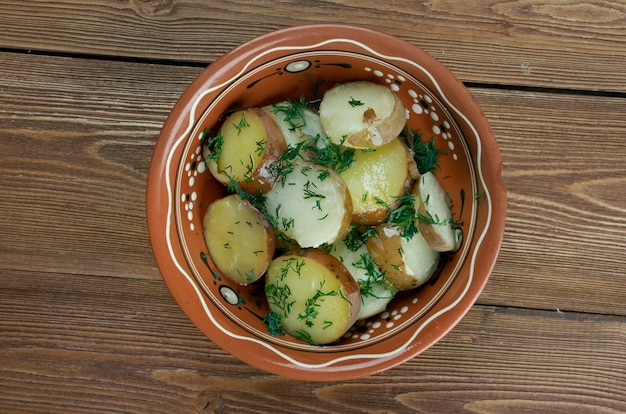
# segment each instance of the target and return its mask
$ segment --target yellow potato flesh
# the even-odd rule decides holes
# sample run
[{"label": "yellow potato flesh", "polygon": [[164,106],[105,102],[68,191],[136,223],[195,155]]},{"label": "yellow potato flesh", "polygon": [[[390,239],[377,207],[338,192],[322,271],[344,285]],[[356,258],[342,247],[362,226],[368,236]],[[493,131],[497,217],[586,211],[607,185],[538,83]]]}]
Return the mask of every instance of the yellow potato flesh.
[{"label": "yellow potato flesh", "polygon": [[268,269],[265,281],[265,290],[270,309],[281,317],[281,324],[287,334],[310,343],[319,345],[333,342],[340,338],[355,321],[360,307],[357,284],[339,261],[322,250],[309,250],[315,255],[288,253],[273,260]]},{"label": "yellow potato flesh", "polygon": [[217,171],[241,183],[252,182],[254,179],[254,174],[261,162],[266,146],[267,135],[265,125],[256,113],[249,111],[238,111],[229,116],[225,121],[220,131],[223,137],[223,141],[220,158],[217,162]]},{"label": "yellow potato flesh", "polygon": [[209,207],[205,215],[203,224],[205,240],[211,257],[221,272],[230,279],[240,284],[246,284],[254,282],[264,274],[274,253],[275,246],[273,230],[262,215],[247,202],[233,194],[213,202]]},{"label": "yellow potato flesh", "polygon": [[356,150],[354,157],[355,164],[339,174],[345,182],[351,196],[353,212],[353,222],[360,224],[377,224],[383,222],[387,217],[390,211],[385,205],[394,206],[398,197],[405,192],[409,179],[409,159],[407,146],[398,137],[384,146],[370,150]]}]

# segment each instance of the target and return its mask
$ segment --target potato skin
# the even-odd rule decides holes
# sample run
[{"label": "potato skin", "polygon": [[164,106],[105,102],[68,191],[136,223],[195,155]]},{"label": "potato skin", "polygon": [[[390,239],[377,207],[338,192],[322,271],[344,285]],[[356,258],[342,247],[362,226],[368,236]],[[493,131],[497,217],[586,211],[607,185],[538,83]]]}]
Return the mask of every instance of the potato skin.
[{"label": "potato skin", "polygon": [[327,135],[334,143],[356,148],[374,148],[382,146],[397,138],[404,127],[406,122],[406,110],[402,102],[388,87],[367,81],[355,81],[337,85],[327,91],[324,95],[320,104],[320,120]]},{"label": "potato skin", "polygon": [[340,338],[356,322],[361,306],[358,285],[342,263],[324,250],[311,248],[293,250],[274,259],[270,264],[265,279],[265,289],[270,310],[279,315],[285,332],[292,336],[310,343],[320,345],[332,343]]},{"label": "potato skin", "polygon": [[274,229],[261,213],[246,200],[241,199],[238,195],[232,194],[213,202],[208,208],[203,219],[203,233],[210,257],[225,277],[239,284],[245,285],[262,278],[274,255],[276,244],[276,239]]},{"label": "potato skin", "polygon": [[[243,110],[237,111],[227,117],[220,129],[223,140],[221,148],[221,154],[218,160],[211,159],[210,154],[217,149],[206,146],[204,153],[208,169],[215,178],[224,185],[229,185],[231,177],[242,190],[251,194],[261,191],[265,192],[270,190],[278,178],[276,174],[272,172],[272,166],[280,157],[287,148],[285,138],[281,129],[271,115],[259,108],[248,108]],[[232,169],[241,169],[243,165],[247,165],[248,171],[237,173],[232,173]],[[241,122],[243,116],[249,125],[237,129],[236,125]],[[237,160],[230,164],[224,159]],[[263,146],[261,154],[259,145]],[[249,165],[252,159],[252,166]]]},{"label": "potato skin", "polygon": [[414,186],[412,192],[420,202],[417,210],[421,217],[432,217],[434,221],[424,220],[419,220],[417,224],[420,232],[431,247],[436,251],[442,252],[458,250],[460,240],[457,239],[457,235],[452,226],[452,214],[449,207],[446,196],[437,179],[430,171],[421,176]]},{"label": "potato skin", "polygon": [[346,143],[356,148],[375,148],[386,144],[398,136],[406,121],[406,111],[400,99],[394,95],[395,104],[392,113],[387,117],[383,119],[377,118],[366,120],[367,128],[349,137]]},{"label": "potato skin", "polygon": [[[401,237],[398,230],[390,225],[384,224],[375,227],[379,235],[368,238],[366,245],[373,259],[379,264],[387,279],[399,291],[405,291],[419,287],[429,279],[435,271],[439,261],[438,254],[430,249],[427,243],[419,233],[415,235],[408,241]],[[411,257],[423,258],[416,269],[410,269],[407,263],[412,262]]]}]

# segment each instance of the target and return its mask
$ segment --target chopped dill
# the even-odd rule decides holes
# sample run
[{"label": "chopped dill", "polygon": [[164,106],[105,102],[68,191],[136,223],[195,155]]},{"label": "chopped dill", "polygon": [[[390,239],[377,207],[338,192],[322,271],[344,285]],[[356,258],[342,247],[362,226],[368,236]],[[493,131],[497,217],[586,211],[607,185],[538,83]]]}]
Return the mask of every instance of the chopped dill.
[{"label": "chopped dill", "polygon": [[277,336],[281,336],[285,334],[284,330],[281,323],[281,316],[277,313],[271,310],[269,310],[266,316],[263,318],[263,322],[267,325],[268,331],[271,335]]},{"label": "chopped dill", "polygon": [[266,150],[265,141],[266,140],[262,139],[258,141],[256,141],[256,146],[255,153],[259,156],[263,155],[263,154]]},{"label": "chopped dill", "polygon": [[302,95],[297,101],[287,100],[289,101],[272,104],[272,111],[274,114],[283,113],[285,122],[289,123],[291,131],[302,128],[306,125],[305,111],[310,103]]},{"label": "chopped dill", "polygon": [[365,104],[359,100],[354,99],[351,95],[349,102],[348,100],[348,102],[351,107],[363,106]]},{"label": "chopped dill", "polygon": [[347,301],[349,300],[343,293],[341,286],[335,291],[333,290],[324,292],[325,279],[324,281],[320,282],[320,287],[314,294],[305,301],[305,309],[297,315],[298,319],[303,320],[308,327],[312,327],[314,324],[314,320],[319,314],[318,308],[322,305],[319,303],[324,301],[326,297],[334,297],[338,296]]},{"label": "chopped dill", "polygon": [[317,79],[318,80],[315,79],[311,76],[307,74],[306,77],[312,84],[311,91],[313,95],[317,95],[318,92],[320,87],[325,81],[321,78]]},{"label": "chopped dill", "polygon": [[313,340],[309,332],[302,330],[296,330],[293,334],[294,338],[301,340],[308,343],[312,345],[316,345]]},{"label": "chopped dill", "polygon": [[344,237],[343,241],[347,248],[352,251],[356,251],[363,246],[368,238],[375,236],[379,233],[375,228],[376,227],[368,226],[361,227],[353,223],[349,231],[345,237]]},{"label": "chopped dill", "polygon": [[304,199],[315,199],[315,206],[318,210],[322,211],[321,202],[323,200],[327,197],[325,195],[315,192],[312,188],[316,187],[314,183],[308,181],[303,187]]},{"label": "chopped dill", "polygon": [[265,196],[262,191],[260,191],[253,193],[249,193],[241,189],[237,181],[228,174],[223,171],[220,171],[226,175],[229,181],[227,185],[227,190],[232,193],[239,195],[241,199],[247,200],[256,208],[262,212],[266,211],[265,210]]},{"label": "chopped dill", "polygon": [[206,139],[205,143],[205,147],[208,151],[207,156],[206,154],[205,162],[212,161],[217,162],[221,156],[223,144],[224,140],[221,131],[216,135],[210,136],[210,132],[206,131],[202,133],[202,139]]},{"label": "chopped dill", "polygon": [[[362,302],[367,297],[374,297],[379,299],[388,298],[393,298],[398,291],[388,282],[383,272],[381,272],[378,266],[369,253],[365,253],[360,256],[360,260],[354,264],[356,267],[365,270],[367,278],[359,281],[358,282]],[[383,287],[387,294],[387,296],[383,297],[376,295],[374,287],[377,286]]]},{"label": "chopped dill", "polygon": [[421,141],[421,135],[412,131],[407,127],[403,132],[406,140],[412,152],[417,165],[418,171],[422,174],[433,170],[438,167],[439,167],[437,159],[440,153],[445,152],[444,150],[435,147],[435,138],[425,142]]},{"label": "chopped dill", "polygon": [[355,149],[346,147],[340,144],[335,144],[325,137],[319,137],[319,141],[324,145],[318,146],[309,144],[306,148],[310,153],[310,161],[329,167],[338,173],[340,173],[348,169],[356,162],[354,159]]},{"label": "chopped dill", "polygon": [[239,122],[237,124],[233,123],[233,125],[237,131],[237,132],[238,137],[241,133],[242,129],[250,126],[250,125],[246,119],[245,117],[245,113],[243,111],[241,114],[241,118]]},{"label": "chopped dill", "polygon": [[406,239],[410,239],[419,232],[416,224],[416,220],[418,217],[415,207],[415,201],[413,195],[409,193],[405,193],[405,194],[396,198],[398,204],[395,208],[378,198],[376,199],[377,203],[383,205],[391,211],[387,218],[386,222],[395,226],[399,229],[400,236]]},{"label": "chopped dill", "polygon": [[277,314],[282,318],[287,316],[291,313],[295,300],[290,301],[291,297],[291,291],[288,285],[278,286],[274,284],[270,284],[265,287],[265,291],[268,302],[271,305],[273,305],[281,311]]}]

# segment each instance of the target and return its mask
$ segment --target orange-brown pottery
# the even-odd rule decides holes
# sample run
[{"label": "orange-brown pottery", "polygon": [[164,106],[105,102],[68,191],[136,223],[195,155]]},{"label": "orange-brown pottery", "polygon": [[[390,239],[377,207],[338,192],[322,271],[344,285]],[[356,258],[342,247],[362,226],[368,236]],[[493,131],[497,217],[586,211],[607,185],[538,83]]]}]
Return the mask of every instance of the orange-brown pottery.
[{"label": "orange-brown pottery", "polygon": [[[417,47],[393,36],[358,27],[322,24],[287,28],[261,36],[238,47],[213,63],[190,85],[171,112],[156,143],[148,177],[147,198],[147,216],[151,242],[160,271],[173,296],[192,322],[212,341],[241,360],[272,373],[307,380],[334,381],[366,376],[393,367],[419,354],[434,344],[455,326],[475,302],[486,283],[497,257],[504,230],[506,210],[506,191],[501,179],[502,162],[494,135],[483,112],[467,89],[445,66]],[[203,236],[202,220],[209,203],[227,194],[225,188],[214,179],[203,161],[201,131],[215,129],[224,110],[242,106],[259,106],[303,96],[310,100],[319,99],[325,90],[339,82],[367,80],[388,86],[403,101],[408,113],[408,125],[425,139],[435,138],[437,147],[443,149],[436,174],[452,202],[452,210],[464,238],[460,250],[445,256],[436,274],[423,287],[398,294],[383,313],[356,324],[339,342],[323,346],[314,346],[289,337],[270,335],[262,319],[268,311],[261,282],[242,287],[221,276],[208,253]]]}]

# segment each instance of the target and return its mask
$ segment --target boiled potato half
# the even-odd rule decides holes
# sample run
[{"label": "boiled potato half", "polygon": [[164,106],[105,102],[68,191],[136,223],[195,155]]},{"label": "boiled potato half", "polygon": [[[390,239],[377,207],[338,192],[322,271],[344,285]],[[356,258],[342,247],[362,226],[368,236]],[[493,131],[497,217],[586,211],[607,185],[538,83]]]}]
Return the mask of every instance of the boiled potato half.
[{"label": "boiled potato half", "polygon": [[269,266],[265,279],[265,292],[270,310],[279,316],[281,325],[286,333],[296,338],[312,344],[320,345],[332,343],[342,337],[347,330],[354,324],[359,313],[360,305],[358,285],[343,265],[330,254],[320,249],[300,249],[285,254],[274,259]]},{"label": "boiled potato half", "polygon": [[234,112],[225,119],[217,135],[208,140],[204,153],[206,162],[209,170],[218,181],[228,186],[232,178],[242,190],[251,193],[255,193],[259,191],[267,191],[272,188],[277,179],[276,174],[271,172],[272,166],[280,157],[287,148],[282,131],[272,117],[266,112],[257,108],[250,108]]},{"label": "boiled potato half", "polygon": [[232,194],[213,202],[208,208],[203,220],[203,232],[210,256],[223,275],[235,282],[243,285],[251,283],[259,279],[265,272],[274,255],[275,249],[275,240],[274,229],[259,211],[251,205],[249,201],[243,199],[238,195]]},{"label": "boiled potato half", "polygon": [[427,172],[420,177],[415,184],[412,193],[420,200],[418,209],[417,210],[419,215],[418,224],[418,229],[431,247],[433,249],[440,252],[453,251],[457,250],[459,246],[460,240],[453,227],[452,215],[446,195],[435,175],[431,172]]},{"label": "boiled potato half", "polygon": [[287,146],[294,147],[307,138],[319,136],[325,136],[318,114],[309,108],[299,108],[300,103],[296,103],[288,101],[283,101],[275,104],[264,106],[262,109],[270,115],[281,129],[286,142]]},{"label": "boiled potato half", "polygon": [[357,319],[360,320],[368,318],[384,311],[397,292],[395,288],[387,279],[379,267],[374,261],[365,244],[361,243],[356,245],[352,243],[347,243],[345,239],[342,240],[330,246],[329,253],[338,259],[346,268],[357,282],[359,288],[361,303],[359,314]]},{"label": "boiled potato half", "polygon": [[293,240],[301,247],[317,247],[335,242],[346,234],[350,227],[352,215],[352,207],[350,195],[342,179],[332,169],[297,158],[289,162],[289,170],[266,195],[265,206],[268,217],[282,237]]},{"label": "boiled potato half", "polygon": [[406,111],[400,99],[393,93],[389,87],[366,81],[356,81],[339,84],[326,91],[320,103],[319,115],[321,123],[327,136],[333,143],[358,148],[373,148],[382,146],[398,137],[406,122]]},{"label": "boiled potato half", "polygon": [[415,162],[410,154],[409,150],[401,139],[396,138],[384,146],[367,150],[356,150],[354,154],[354,162],[352,166],[340,173],[351,195],[353,210],[353,219],[354,223],[372,225],[384,222],[390,212],[389,207],[395,207],[399,196],[403,195],[412,183],[412,178],[409,173],[409,164]]},{"label": "boiled potato half", "polygon": [[405,291],[418,287],[426,282],[434,273],[438,267],[440,254],[432,249],[420,233],[416,233],[410,238],[401,237],[399,229],[392,225],[384,224],[376,227],[378,235],[367,238],[367,247],[372,257],[380,266],[385,275],[398,291]]}]

